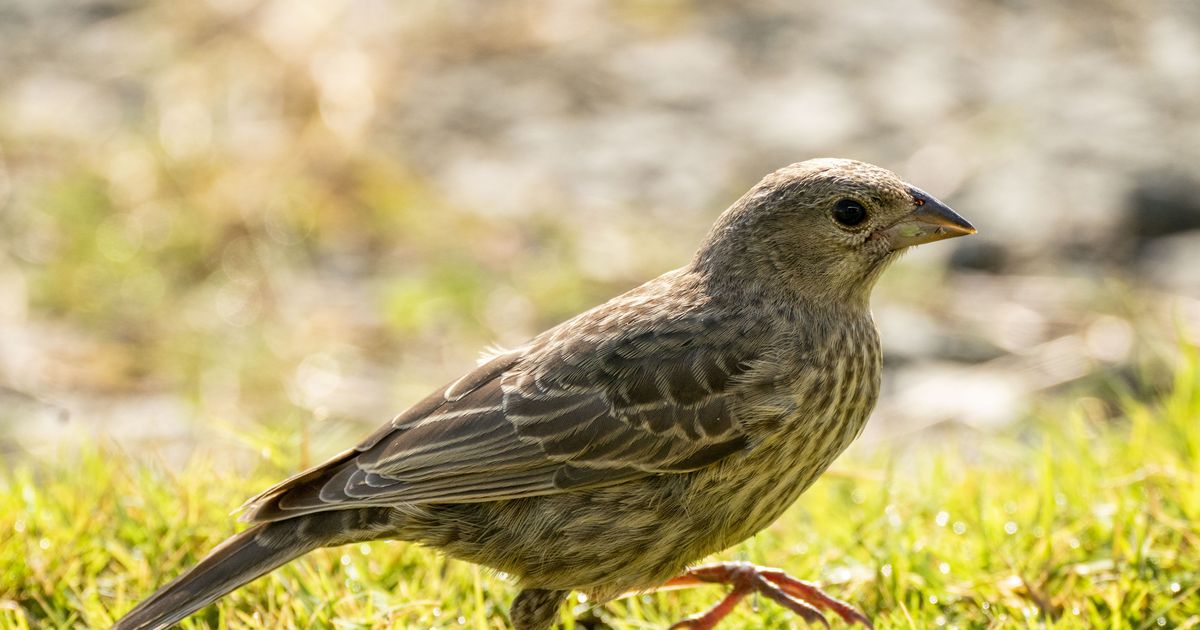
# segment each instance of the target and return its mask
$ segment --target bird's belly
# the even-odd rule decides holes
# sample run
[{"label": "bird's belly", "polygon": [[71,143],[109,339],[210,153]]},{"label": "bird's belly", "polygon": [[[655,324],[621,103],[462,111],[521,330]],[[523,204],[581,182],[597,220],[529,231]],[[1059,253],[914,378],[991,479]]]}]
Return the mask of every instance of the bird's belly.
[{"label": "bird's belly", "polygon": [[711,529],[720,525],[717,519],[706,518],[684,502],[690,475],[667,475],[650,477],[602,488],[504,502],[440,506],[430,512],[431,520],[414,528],[418,535],[403,537],[438,548],[450,556],[489,566],[518,578],[525,587],[582,590],[597,599],[607,599],[627,591],[654,587],[679,573],[688,563],[710,553]]}]

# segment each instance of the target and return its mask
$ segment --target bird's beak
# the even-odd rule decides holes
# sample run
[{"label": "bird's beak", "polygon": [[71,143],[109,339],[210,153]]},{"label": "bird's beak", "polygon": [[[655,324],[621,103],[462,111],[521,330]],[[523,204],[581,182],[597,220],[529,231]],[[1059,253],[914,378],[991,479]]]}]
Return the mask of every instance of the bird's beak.
[{"label": "bird's beak", "polygon": [[912,191],[916,206],[915,210],[891,226],[880,231],[880,235],[889,241],[891,251],[927,243],[976,233],[976,229],[970,223],[947,206],[932,196],[914,187]]}]

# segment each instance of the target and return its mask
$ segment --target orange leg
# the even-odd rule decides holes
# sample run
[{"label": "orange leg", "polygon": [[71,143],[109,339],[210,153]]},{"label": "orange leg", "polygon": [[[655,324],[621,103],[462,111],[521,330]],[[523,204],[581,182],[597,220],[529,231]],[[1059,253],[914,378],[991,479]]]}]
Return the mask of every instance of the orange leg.
[{"label": "orange leg", "polygon": [[792,611],[811,624],[830,626],[822,610],[832,611],[848,623],[860,623],[869,629],[873,628],[869,619],[850,605],[827,595],[814,584],[795,579],[778,569],[760,567],[747,563],[729,562],[706,565],[694,568],[664,584],[661,589],[673,589],[713,583],[731,584],[734,589],[710,610],[674,624],[670,629],[709,630],[730,613],[736,604],[752,592],[758,592]]}]

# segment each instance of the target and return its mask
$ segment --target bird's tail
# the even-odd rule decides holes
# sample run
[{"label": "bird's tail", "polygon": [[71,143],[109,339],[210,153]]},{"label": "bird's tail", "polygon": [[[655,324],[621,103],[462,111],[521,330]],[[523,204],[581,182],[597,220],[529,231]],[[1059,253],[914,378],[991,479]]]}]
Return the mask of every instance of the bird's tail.
[{"label": "bird's tail", "polygon": [[228,539],[215,548],[197,565],[161,588],[129,612],[114,625],[113,630],[148,630],[168,627],[233,590],[322,545],[321,540],[296,535],[296,523],[292,520],[257,525]]}]

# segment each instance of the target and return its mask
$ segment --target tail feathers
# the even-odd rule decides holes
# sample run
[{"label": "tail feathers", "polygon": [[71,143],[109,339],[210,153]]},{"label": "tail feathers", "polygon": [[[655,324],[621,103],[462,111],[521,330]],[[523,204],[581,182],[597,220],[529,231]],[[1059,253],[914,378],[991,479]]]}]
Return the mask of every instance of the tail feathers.
[{"label": "tail feathers", "polygon": [[166,628],[235,589],[263,575],[297,557],[324,545],[326,541],[310,536],[299,536],[295,520],[257,525],[230,538],[217,547],[197,565],[161,588],[118,621],[112,630],[145,630]]}]

